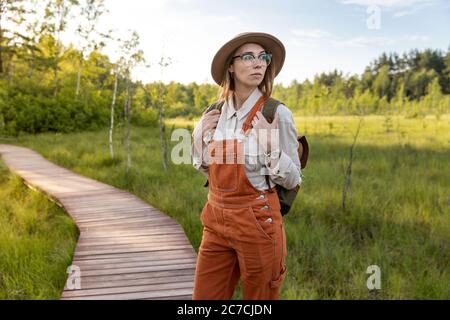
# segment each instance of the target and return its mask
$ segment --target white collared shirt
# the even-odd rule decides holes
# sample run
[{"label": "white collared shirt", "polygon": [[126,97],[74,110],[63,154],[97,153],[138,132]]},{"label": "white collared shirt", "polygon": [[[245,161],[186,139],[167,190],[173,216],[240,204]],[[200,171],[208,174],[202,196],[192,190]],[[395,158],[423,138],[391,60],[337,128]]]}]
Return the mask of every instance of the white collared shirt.
[{"label": "white collared shirt", "polygon": [[278,184],[290,190],[302,182],[300,163],[297,150],[298,149],[297,132],[291,111],[282,103],[278,106],[276,111],[279,117],[279,147],[281,154],[277,167],[273,168],[267,168],[268,171],[264,171],[265,156],[258,144],[256,139],[256,135],[252,134],[245,136],[240,133],[242,126],[246,119],[248,114],[263,93],[257,87],[243,104],[241,108],[236,111],[234,105],[232,97],[225,101],[216,129],[209,132],[203,137],[200,150],[201,129],[199,123],[195,126],[192,136],[194,140],[191,151],[192,151],[193,164],[196,169],[208,176],[208,155],[207,148],[208,142],[212,139],[217,141],[228,139],[238,139],[244,142],[245,172],[249,180],[254,187],[259,190],[267,190],[268,188],[265,178],[265,172],[269,173],[271,187]]}]

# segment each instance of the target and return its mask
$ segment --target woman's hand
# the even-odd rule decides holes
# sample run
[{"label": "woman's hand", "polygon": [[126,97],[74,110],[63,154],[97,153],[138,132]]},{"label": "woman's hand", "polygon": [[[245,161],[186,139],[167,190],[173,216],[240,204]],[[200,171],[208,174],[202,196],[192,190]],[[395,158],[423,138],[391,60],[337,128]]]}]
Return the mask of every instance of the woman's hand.
[{"label": "woman's hand", "polygon": [[201,119],[200,118],[200,123],[202,130],[202,138],[204,137],[207,132],[211,130],[215,130],[216,127],[220,117],[220,111],[216,109],[215,109],[207,113],[206,112],[204,112]]},{"label": "woman's hand", "polygon": [[220,115],[220,111],[216,109],[215,109],[211,111],[207,113],[206,114],[206,109],[202,115],[202,116],[194,130],[194,137],[195,141],[202,141],[207,133],[208,133],[210,130],[213,134],[219,120]]},{"label": "woman's hand", "polygon": [[279,149],[279,132],[278,134],[279,117],[277,111],[275,114],[272,123],[268,123],[263,114],[259,110],[252,121],[252,127],[253,125],[252,133],[255,134],[260,148],[262,149],[263,153],[268,153],[274,150]]}]

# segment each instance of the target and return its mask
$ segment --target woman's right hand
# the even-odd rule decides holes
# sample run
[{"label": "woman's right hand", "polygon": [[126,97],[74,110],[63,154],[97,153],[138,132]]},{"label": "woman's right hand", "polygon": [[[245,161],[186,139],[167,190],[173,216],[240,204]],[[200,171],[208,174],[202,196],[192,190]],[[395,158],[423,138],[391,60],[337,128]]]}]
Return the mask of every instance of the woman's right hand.
[{"label": "woman's right hand", "polygon": [[204,138],[206,133],[211,130],[215,130],[216,127],[220,117],[220,111],[216,109],[215,109],[207,113],[206,112],[204,112],[200,120],[199,125],[201,129],[202,135],[202,139]]}]

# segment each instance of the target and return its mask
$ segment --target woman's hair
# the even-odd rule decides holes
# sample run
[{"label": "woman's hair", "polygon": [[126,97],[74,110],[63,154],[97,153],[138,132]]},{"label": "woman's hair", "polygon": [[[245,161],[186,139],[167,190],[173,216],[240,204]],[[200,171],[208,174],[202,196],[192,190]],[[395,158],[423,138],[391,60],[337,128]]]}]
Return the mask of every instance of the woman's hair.
[{"label": "woman's hair", "polygon": [[[227,58],[226,63],[226,68],[224,68],[224,73],[222,77],[222,81],[218,96],[218,101],[226,100],[234,93],[235,87],[234,79],[229,71],[229,67],[232,63],[232,58],[237,50],[237,49]],[[262,83],[258,87],[266,98],[270,97],[272,93],[274,80],[275,76],[275,71],[273,68],[273,60],[266,69],[264,77]]]}]

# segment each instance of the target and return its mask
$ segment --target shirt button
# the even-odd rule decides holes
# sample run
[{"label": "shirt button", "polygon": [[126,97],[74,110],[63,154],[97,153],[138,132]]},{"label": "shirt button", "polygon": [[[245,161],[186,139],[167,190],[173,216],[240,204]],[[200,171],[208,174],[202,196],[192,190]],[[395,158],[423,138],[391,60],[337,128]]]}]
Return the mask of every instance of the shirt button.
[{"label": "shirt button", "polygon": [[268,210],[269,208],[270,207],[266,205],[261,208],[264,210]]},{"label": "shirt button", "polygon": [[262,193],[257,199],[265,199],[265,197]]}]

